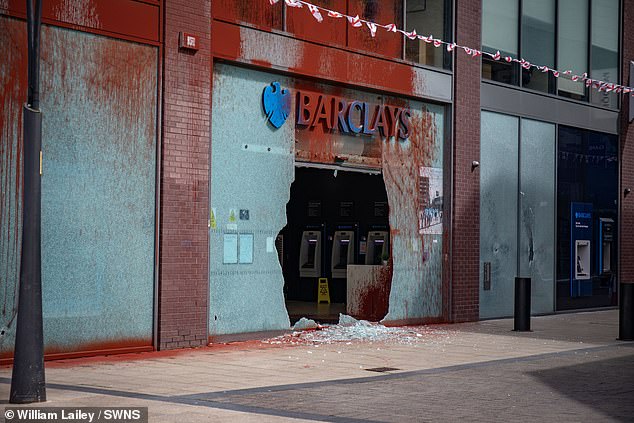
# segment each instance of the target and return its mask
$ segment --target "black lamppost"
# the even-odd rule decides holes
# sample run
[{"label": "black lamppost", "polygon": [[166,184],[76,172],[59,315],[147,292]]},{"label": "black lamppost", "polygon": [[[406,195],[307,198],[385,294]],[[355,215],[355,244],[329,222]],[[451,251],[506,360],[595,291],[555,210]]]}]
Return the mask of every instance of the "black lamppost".
[{"label": "black lamppost", "polygon": [[23,109],[23,160],[24,166],[22,242],[19,294],[13,369],[10,396],[10,403],[29,403],[46,401],[46,395],[44,371],[41,269],[41,153],[42,117],[39,107],[39,56],[41,17],[41,0],[27,0],[28,66],[28,97]]}]

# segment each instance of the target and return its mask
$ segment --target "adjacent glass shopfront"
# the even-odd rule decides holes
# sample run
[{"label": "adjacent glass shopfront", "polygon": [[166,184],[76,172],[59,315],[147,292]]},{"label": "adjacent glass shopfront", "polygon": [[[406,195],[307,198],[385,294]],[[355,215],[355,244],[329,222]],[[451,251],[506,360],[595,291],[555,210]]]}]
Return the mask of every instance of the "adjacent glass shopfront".
[{"label": "adjacent glass shopfront", "polygon": [[480,317],[487,318],[513,315],[514,277],[519,276],[532,278],[532,313],[547,313],[559,310],[616,305],[617,297],[616,263],[617,251],[617,197],[618,185],[617,136],[503,114],[483,111],[481,131],[480,212]]}]

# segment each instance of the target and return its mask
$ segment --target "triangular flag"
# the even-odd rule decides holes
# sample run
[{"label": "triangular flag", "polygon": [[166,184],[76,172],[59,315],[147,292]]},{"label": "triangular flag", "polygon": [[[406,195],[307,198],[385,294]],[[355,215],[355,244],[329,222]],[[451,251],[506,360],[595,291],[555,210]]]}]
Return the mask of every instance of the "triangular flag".
[{"label": "triangular flag", "polygon": [[409,32],[403,32],[405,36],[406,36],[410,39],[413,40],[418,38],[415,28],[413,31],[408,33]]},{"label": "triangular flag", "polygon": [[354,16],[356,17],[347,16],[348,21],[352,24],[353,27],[361,27],[362,25],[359,15]]},{"label": "triangular flag", "polygon": [[397,32],[397,29],[395,24],[391,23],[384,26],[385,29],[390,32]]},{"label": "triangular flag", "polygon": [[372,38],[373,36],[373,39],[376,35],[377,26],[375,23],[371,22],[366,22],[367,25],[370,30]]},{"label": "triangular flag", "polygon": [[320,12],[317,6],[310,4],[309,3],[308,8],[309,10],[313,16],[317,21],[321,23],[323,21],[323,17]]},{"label": "triangular flag", "polygon": [[328,12],[328,16],[334,18],[341,18],[344,16],[341,13],[334,11],[329,10]]},{"label": "triangular flag", "polygon": [[285,0],[286,5],[287,5],[291,7],[302,8],[302,3],[301,3],[297,0]]}]

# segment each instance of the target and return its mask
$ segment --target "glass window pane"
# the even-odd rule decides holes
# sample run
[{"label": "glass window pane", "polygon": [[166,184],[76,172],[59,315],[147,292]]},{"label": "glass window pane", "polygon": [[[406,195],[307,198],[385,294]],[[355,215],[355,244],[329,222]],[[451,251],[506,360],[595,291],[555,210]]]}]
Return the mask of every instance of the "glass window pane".
[{"label": "glass window pane", "polygon": [[[519,2],[506,0],[482,0],[482,46],[484,51],[494,53],[499,50],[503,57],[508,56],[517,58],[518,52],[518,46]],[[510,84],[517,85],[519,81],[519,67],[517,63],[508,63],[503,60],[496,61],[483,54],[482,63],[482,78]]]},{"label": "glass window pane", "polygon": [[533,313],[542,313],[553,312],[553,302],[555,250],[555,125],[526,119],[521,120],[520,157],[520,186],[519,221],[520,237],[518,245],[519,251],[519,276],[532,278],[532,294],[531,307]]},{"label": "glass window pane", "polygon": [[483,0],[482,5],[482,45],[485,50],[493,52],[499,50],[502,54],[517,57],[518,51],[518,18],[519,8],[518,1],[500,0]]},{"label": "glass window pane", "polygon": [[[406,31],[416,30],[418,34],[427,36],[431,35],[449,42],[450,37],[445,27],[445,23],[447,18],[446,0],[406,0]],[[445,49],[442,47],[434,47],[433,43],[427,43],[422,40],[412,40],[406,39],[406,59],[416,62],[428,65],[442,67]]]},{"label": "glass window pane", "polygon": [[[618,210],[617,206],[619,173],[618,158],[618,137],[613,135],[560,126],[558,146],[557,209],[557,310],[617,305],[617,240],[615,236],[617,232]],[[590,219],[581,222],[591,228],[586,235],[589,241],[589,279],[577,281],[574,270],[577,264],[576,245],[571,241],[578,238],[578,231],[583,229],[572,218],[572,206],[581,204],[587,204],[590,211]]]},{"label": "glass window pane", "polygon": [[[607,82],[619,83],[619,75],[618,68],[619,58],[618,54],[619,38],[619,0],[593,0],[592,4],[591,39],[592,37],[591,58],[592,62],[591,77],[597,79]],[[617,94],[603,92],[593,89],[591,92],[591,102],[594,104],[612,108],[617,108]]]},{"label": "glass window pane", "polygon": [[[483,111],[481,115],[480,194],[480,318],[487,318],[513,315],[514,278],[517,274],[517,207],[518,185],[518,145],[519,121],[517,117]],[[490,289],[485,289],[483,273],[485,266],[490,269]]]},{"label": "glass window pane", "polygon": [[[587,71],[588,61],[588,0],[559,0],[558,35],[558,59],[557,66],[560,71],[570,70],[575,74],[580,75]],[[582,100],[585,96],[585,86],[583,82],[574,82],[567,76],[562,75],[558,80],[558,89],[560,94],[569,97]]]},{"label": "glass window pane", "polygon": [[[555,51],[555,0],[534,0],[522,2],[522,57],[532,63],[554,67]],[[522,81],[522,86],[545,92],[551,92],[553,79],[551,73],[541,71],[532,67],[527,70],[523,70]]]}]

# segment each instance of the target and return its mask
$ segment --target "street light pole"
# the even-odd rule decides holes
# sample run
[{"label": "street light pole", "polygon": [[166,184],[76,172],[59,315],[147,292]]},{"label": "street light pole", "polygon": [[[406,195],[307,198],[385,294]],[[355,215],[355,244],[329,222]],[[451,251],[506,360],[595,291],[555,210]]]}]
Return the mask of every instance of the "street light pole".
[{"label": "street light pole", "polygon": [[10,396],[10,403],[29,403],[46,401],[46,393],[44,372],[41,270],[41,155],[42,115],[39,109],[39,56],[41,17],[41,0],[27,0],[28,66],[28,97],[23,109],[23,158],[24,168],[22,242],[18,308],[13,368]]}]

